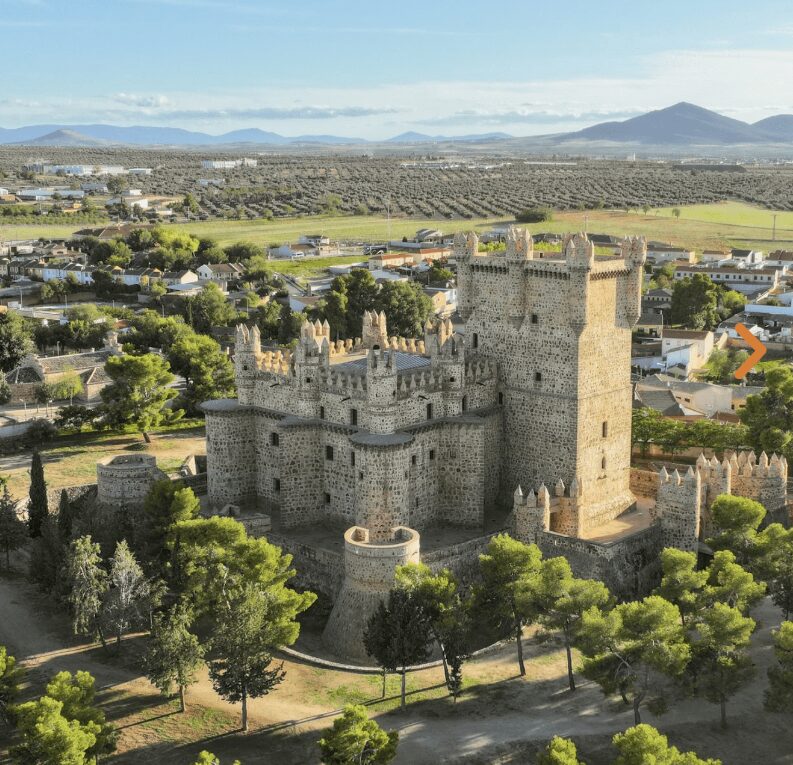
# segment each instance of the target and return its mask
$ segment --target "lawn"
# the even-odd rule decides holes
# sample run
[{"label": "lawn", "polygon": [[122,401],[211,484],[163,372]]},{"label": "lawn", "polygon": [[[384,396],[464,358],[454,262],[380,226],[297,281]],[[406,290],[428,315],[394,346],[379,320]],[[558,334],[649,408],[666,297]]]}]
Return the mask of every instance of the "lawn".
[{"label": "lawn", "polygon": [[336,257],[330,257],[310,258],[294,260],[273,261],[273,266],[276,271],[296,278],[301,277],[315,276],[324,272],[332,265],[345,265],[366,261],[362,256],[338,256]]},{"label": "lawn", "polygon": [[[40,446],[48,488],[55,489],[71,486],[96,482],[96,462],[103,457],[138,451],[143,441],[141,434],[107,434],[86,433],[70,436],[60,437]],[[156,457],[160,468],[168,473],[176,472],[186,457],[193,453],[206,453],[204,427],[197,427],[152,435],[152,443],[146,447],[145,452]],[[24,452],[0,457],[0,474],[8,478],[9,489],[14,497],[25,497],[29,488],[30,452]]]}]

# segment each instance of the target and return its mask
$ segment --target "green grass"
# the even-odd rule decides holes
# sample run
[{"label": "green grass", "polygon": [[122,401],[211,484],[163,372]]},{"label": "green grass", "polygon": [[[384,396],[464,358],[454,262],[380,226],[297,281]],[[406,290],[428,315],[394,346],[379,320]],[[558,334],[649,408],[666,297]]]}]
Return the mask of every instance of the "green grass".
[{"label": "green grass", "polygon": [[[774,214],[777,219],[777,233],[793,234],[793,211],[782,211],[778,212],[738,202],[724,202],[680,207],[681,212],[680,221],[692,221],[731,226],[761,228],[762,233],[770,236]],[[652,211],[649,215],[656,215],[673,219],[672,207],[667,207]]]},{"label": "green grass", "polygon": [[346,265],[359,262],[365,262],[366,259],[362,256],[342,256],[340,257],[333,257],[311,258],[295,260],[278,260],[272,261],[273,267],[277,272],[297,278],[317,275],[323,273],[332,265]]}]

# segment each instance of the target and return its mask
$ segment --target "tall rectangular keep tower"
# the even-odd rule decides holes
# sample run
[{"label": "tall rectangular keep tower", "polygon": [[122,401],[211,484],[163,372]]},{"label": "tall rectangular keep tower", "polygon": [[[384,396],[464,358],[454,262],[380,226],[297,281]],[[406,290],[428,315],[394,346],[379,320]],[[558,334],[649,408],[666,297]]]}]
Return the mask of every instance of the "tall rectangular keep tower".
[{"label": "tall rectangular keep tower", "polygon": [[507,502],[518,485],[535,492],[541,485],[574,499],[551,519],[551,529],[578,536],[625,511],[634,501],[629,489],[632,404],[630,374],[631,329],[640,316],[640,296],[646,247],[643,239],[624,240],[619,255],[595,258],[594,245],[584,234],[565,237],[561,253],[536,253],[529,232],[511,227],[508,233],[506,251],[479,253],[475,234],[455,238],[455,256],[458,266],[459,311],[465,321],[468,352],[496,360],[499,371],[499,402],[503,406],[504,447],[500,499]]}]

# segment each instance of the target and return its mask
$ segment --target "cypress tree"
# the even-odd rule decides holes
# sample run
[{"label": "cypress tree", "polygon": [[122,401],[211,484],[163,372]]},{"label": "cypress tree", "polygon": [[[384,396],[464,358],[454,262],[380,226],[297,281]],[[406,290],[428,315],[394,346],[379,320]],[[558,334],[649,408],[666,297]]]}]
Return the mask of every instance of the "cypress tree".
[{"label": "cypress tree", "polygon": [[30,484],[28,510],[28,525],[30,537],[40,537],[42,524],[48,514],[47,491],[42,462],[40,454],[37,450],[33,452],[30,474],[31,483]]},{"label": "cypress tree", "polygon": [[67,491],[64,488],[61,493],[57,521],[59,533],[63,542],[68,544],[71,540],[73,521],[73,511],[72,506],[69,500]]}]

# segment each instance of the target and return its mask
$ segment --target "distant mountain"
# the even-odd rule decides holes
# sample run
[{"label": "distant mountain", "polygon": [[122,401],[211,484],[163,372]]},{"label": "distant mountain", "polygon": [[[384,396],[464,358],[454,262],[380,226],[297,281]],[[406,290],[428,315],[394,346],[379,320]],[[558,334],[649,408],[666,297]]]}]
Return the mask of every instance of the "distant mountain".
[{"label": "distant mountain", "polygon": [[17,142],[17,145],[37,146],[80,147],[92,147],[109,146],[108,142],[103,140],[90,137],[72,130],[60,129],[35,138]]},{"label": "distant mountain", "polygon": [[509,134],[501,132],[495,132],[457,136],[430,135],[412,131],[408,131],[386,140],[385,143],[413,143],[436,142],[448,142],[463,141],[468,142],[506,139],[513,138]]},{"label": "distant mountain", "polygon": [[784,115],[768,118],[753,125],[686,102],[681,102],[672,106],[651,112],[623,121],[601,123],[578,131],[557,136],[559,141],[607,141],[617,143],[635,143],[653,145],[674,145],[678,146],[754,144],[759,144],[793,140],[793,116]]},{"label": "distant mountain", "polygon": [[774,141],[793,142],[793,115],[776,115],[764,119],[754,123],[752,127],[768,136]]}]

